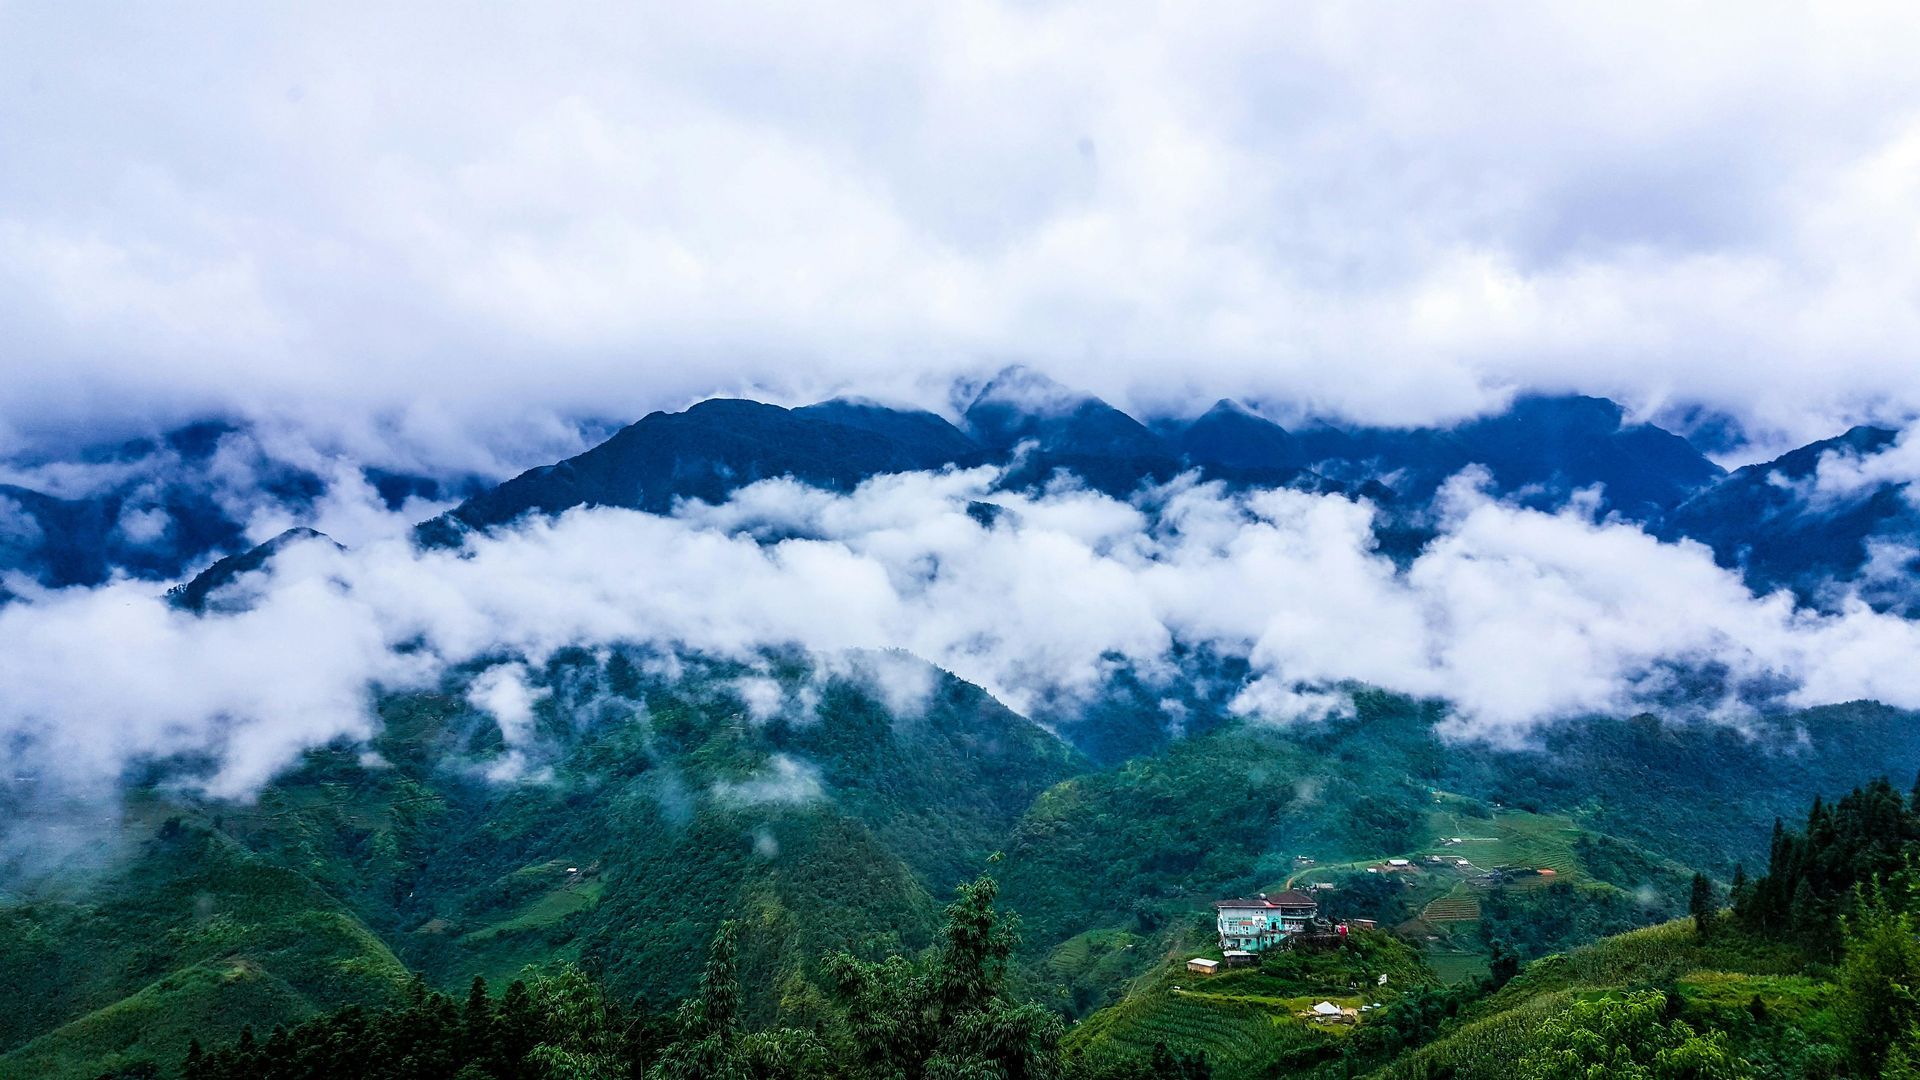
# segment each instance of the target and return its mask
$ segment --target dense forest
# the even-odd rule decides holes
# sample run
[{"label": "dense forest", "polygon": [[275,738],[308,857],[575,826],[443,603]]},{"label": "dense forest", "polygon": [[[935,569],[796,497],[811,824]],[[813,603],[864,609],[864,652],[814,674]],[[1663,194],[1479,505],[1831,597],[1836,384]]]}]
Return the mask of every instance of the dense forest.
[{"label": "dense forest", "polygon": [[[1388,933],[1357,933],[1328,951],[1299,946],[1266,954],[1258,967],[1176,995],[1226,1000],[1214,987],[1257,985],[1273,996],[1333,987],[1360,976],[1405,988],[1386,1007],[1334,1038],[1311,1033],[1254,1063],[1212,1060],[1206,1049],[1171,1037],[1128,1051],[1119,1035],[1176,976],[1151,973],[1136,982],[1127,999],[1077,1026],[1038,1004],[1020,1002],[1007,982],[1020,921],[997,907],[998,883],[985,874],[957,891],[934,945],[866,960],[841,950],[822,958],[825,994],[804,1026],[757,1026],[745,1021],[747,999],[781,990],[742,978],[732,921],[714,934],[696,992],[674,1005],[619,1000],[591,973],[573,964],[515,980],[498,996],[477,978],[463,1000],[414,982],[404,1002],[388,1008],[349,1007],[262,1035],[249,1029],[229,1044],[195,1041],[178,1067],[185,1080],[289,1080],[344,1075],[455,1080],[745,1078],[1002,1078],[1013,1080],[1192,1080],[1217,1076],[1587,1078],[1920,1077],[1920,1004],[1907,989],[1920,983],[1920,872],[1920,794],[1903,798],[1883,779],[1810,809],[1804,830],[1777,828],[1766,872],[1735,875],[1728,909],[1709,877],[1694,876],[1690,917],[1522,963],[1541,943],[1499,944],[1488,976],[1448,987],[1434,981],[1417,953]],[[1566,934],[1565,920],[1592,917],[1562,886],[1549,886],[1499,915],[1494,933],[1507,934],[1533,913],[1548,938]],[[137,1063],[107,1075],[122,1078],[164,1075],[158,1064]]]},{"label": "dense forest", "polygon": [[[924,1029],[857,1033],[860,1015],[894,1016],[944,939],[941,895],[990,864],[998,905],[1021,918],[993,965],[994,994],[1032,1026],[1037,1070],[1247,1077],[1363,1074],[1439,1045],[1533,983],[1518,973],[1688,912],[1696,883],[1740,912],[1716,941],[1770,940],[1804,966],[1839,963],[1853,887],[1880,873],[1891,895],[1914,830],[1911,804],[1882,783],[1815,811],[1804,835],[1757,825],[1793,803],[1795,778],[1851,782],[1868,747],[1920,758],[1909,715],[1865,704],[1768,720],[1806,738],[1792,759],[1710,727],[1637,716],[1548,733],[1539,749],[1508,750],[1442,739],[1437,705],[1355,688],[1352,714],[1296,731],[1215,716],[1151,752],[1101,767],[975,687],[904,656],[854,657],[924,678],[930,690],[918,718],[898,718],[859,671],[777,654],[763,668],[706,659],[670,671],[642,652],[570,650],[526,674],[538,694],[528,755],[542,782],[496,786],[478,775],[499,754],[498,729],[466,700],[467,670],[434,691],[383,696],[372,756],[347,745],[311,751],[250,805],[188,798],[155,782],[130,794],[122,850],[94,874],[9,898],[0,911],[0,975],[20,992],[0,1024],[0,1075],[88,1080],[107,1072],[177,1077],[195,1040],[209,1069],[231,1055],[349,1046],[369,1060],[452,1040],[454,1068],[507,1076],[542,1044],[562,1001],[615,1026],[628,1073],[646,1075],[685,1035],[680,1004],[704,993],[700,957],[726,932],[743,1046],[824,1046],[823,1069],[889,1068],[858,1040],[919,1041]],[[1179,977],[1185,958],[1218,954],[1208,905],[1217,897],[1290,887],[1297,878],[1336,917],[1377,921],[1349,950],[1311,962],[1290,954],[1193,988]],[[810,711],[756,719],[738,695],[746,677],[764,678]],[[447,1033],[471,1009],[501,1018],[502,1044]],[[1102,705],[1110,719],[1153,714],[1162,702],[1120,691]],[[1366,1015],[1355,1024],[1303,1023],[1302,1011],[1327,999]],[[1638,989],[1686,996],[1658,979]],[[468,999],[476,975],[492,990]]]},{"label": "dense forest", "polygon": [[1060,1018],[1037,1006],[1013,1002],[1005,992],[1005,976],[1016,924],[994,908],[996,883],[983,876],[963,888],[947,908],[941,944],[916,958],[896,954],[872,963],[842,952],[825,958],[831,989],[829,1019],[810,1029],[749,1030],[742,1022],[743,988],[736,956],[736,925],[725,922],[713,940],[697,993],[669,1012],[655,1012],[644,1000],[622,1004],[576,967],[514,983],[496,1000],[478,978],[463,1003],[415,983],[405,1006],[382,1010],[350,1008],[257,1038],[249,1029],[233,1045],[206,1052],[196,1040],[181,1067],[185,1080],[284,1080],[347,1075],[404,1080],[533,1080],[540,1078],[771,1080],[841,1077],[958,1078],[987,1076],[1037,1080],[1068,1075],[1093,1078],[1207,1077],[1205,1060],[1161,1050],[1149,1059],[1093,1069],[1062,1059]]}]

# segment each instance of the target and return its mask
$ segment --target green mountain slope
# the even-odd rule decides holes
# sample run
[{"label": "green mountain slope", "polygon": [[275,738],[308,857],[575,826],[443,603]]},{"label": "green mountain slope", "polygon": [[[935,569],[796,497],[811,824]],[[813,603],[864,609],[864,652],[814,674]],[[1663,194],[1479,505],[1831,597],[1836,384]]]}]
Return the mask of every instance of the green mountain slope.
[{"label": "green mountain slope", "polygon": [[396,999],[411,978],[406,968],[357,917],[312,883],[243,849],[226,837],[172,820],[162,826],[122,870],[88,890],[82,899],[43,897],[0,911],[0,982],[9,988],[9,1006],[0,1017],[0,1076],[95,1076],[107,1061],[178,1058],[193,1032],[237,1033],[246,1024],[263,1029],[345,1003],[381,1004]]},{"label": "green mountain slope", "polygon": [[[1624,1000],[1627,995],[1655,990],[1668,996],[1666,1009],[1695,1028],[1731,1033],[1734,1051],[1752,1062],[1783,1064],[1788,1070],[1834,1062],[1837,1025],[1833,1009],[1833,984],[1827,979],[1808,975],[1806,958],[1787,946],[1743,938],[1700,942],[1689,919],[1616,936],[1580,949],[1536,962],[1494,996],[1475,1007],[1458,1030],[1372,1074],[1384,1080],[1412,1080],[1442,1073],[1462,1078],[1510,1078],[1515,1063],[1540,1051],[1549,1024],[1580,1001]],[[1791,1070],[1770,1075],[1805,1075]]]},{"label": "green mountain slope", "polygon": [[[373,745],[316,750],[249,804],[199,801],[158,783],[133,792],[126,807],[127,860],[100,881],[65,881],[0,905],[0,977],[23,988],[23,1005],[0,1020],[0,1077],[173,1054],[190,1016],[261,1029],[347,1002],[389,1000],[413,973],[455,992],[477,973],[500,985],[526,967],[578,962],[617,996],[665,1003],[693,991],[702,951],[723,919],[738,920],[741,976],[753,985],[748,1023],[810,1024],[826,1006],[820,956],[838,948],[869,958],[933,943],[940,897],[1001,852],[1002,903],[1023,917],[1024,943],[1015,955],[1015,989],[1135,1050],[1157,1026],[1223,1022],[1222,1032],[1281,1007],[1238,993],[1227,1003],[1135,993],[1170,955],[1206,945],[1212,899],[1230,893],[1319,885],[1329,914],[1379,919],[1454,983],[1489,970],[1495,943],[1525,960],[1679,912],[1693,865],[1725,877],[1736,858],[1758,867],[1775,806],[1798,805],[1814,778],[1919,764],[1910,716],[1863,705],[1769,720],[1797,737],[1791,754],[1712,728],[1639,718],[1549,732],[1537,748],[1513,750],[1443,739],[1440,707],[1357,690],[1351,716],[1291,729],[1231,720],[1104,768],[972,686],[904,657],[767,655],[738,661],[573,649],[515,674],[527,684],[532,716],[510,739],[470,691],[507,658],[459,670],[433,691],[383,696]],[[1492,885],[1469,880],[1505,868]]]}]

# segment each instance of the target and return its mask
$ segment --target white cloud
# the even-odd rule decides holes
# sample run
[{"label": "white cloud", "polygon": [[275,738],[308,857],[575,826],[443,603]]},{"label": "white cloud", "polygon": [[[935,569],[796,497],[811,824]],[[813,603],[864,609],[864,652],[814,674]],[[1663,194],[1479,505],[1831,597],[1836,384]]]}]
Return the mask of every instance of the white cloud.
[{"label": "white cloud", "polygon": [[[1253,673],[1234,700],[1237,711],[1283,721],[1326,716],[1350,681],[1451,701],[1459,734],[1517,740],[1545,721],[1660,704],[1676,667],[1719,666],[1731,690],[1705,709],[1737,723],[1747,712],[1738,690],[1773,684],[1777,702],[1794,706],[1867,698],[1920,709],[1919,626],[1852,603],[1829,615],[1796,608],[1785,594],[1757,598],[1697,544],[1661,544],[1632,526],[1499,504],[1464,477],[1446,491],[1441,536],[1404,571],[1372,550],[1370,507],[1341,498],[1281,490],[1233,497],[1213,486],[1176,483],[1134,506],[1075,490],[1039,496],[992,493],[989,471],[884,477],[843,496],[768,481],[722,507],[689,506],[676,518],[613,509],[582,510],[473,541],[466,550],[421,552],[396,539],[345,552],[325,542],[292,544],[256,583],[250,610],[192,618],[135,584],[35,593],[0,611],[0,766],[67,787],[107,790],[131,760],[209,754],[218,767],[202,783],[214,795],[245,796],[309,745],[370,734],[372,688],[427,686],[451,665],[490,660],[471,697],[500,723],[511,769],[526,765],[535,697],[527,670],[564,646],[636,642],[758,664],[766,648],[798,647],[822,658],[820,674],[863,674],[903,718],[923,710],[929,676],[900,649],[979,684],[1019,710],[1094,693],[1117,664],[1154,679],[1173,676],[1176,644],[1249,659]],[[806,696],[742,683],[764,710],[812,709]],[[983,497],[1015,511],[987,529],[965,511]],[[742,529],[783,523],[782,540],[762,544]]]},{"label": "white cloud", "polygon": [[0,494],[0,544],[24,546],[38,544],[44,533],[37,518],[26,510],[17,499]]},{"label": "white cloud", "polygon": [[536,705],[551,694],[550,688],[533,688],[528,685],[526,664],[514,662],[492,665],[473,679],[467,694],[468,703],[492,716],[496,721],[506,752],[486,769],[488,779],[501,782],[517,780],[527,775],[528,759],[536,740]]},{"label": "white cloud", "polygon": [[823,667],[828,674],[851,678],[875,694],[897,720],[912,720],[923,716],[937,688],[937,671],[925,662],[898,650],[830,654],[823,658]]},{"label": "white cloud", "polygon": [[1695,399],[1736,412],[1768,439],[1821,437],[1847,420],[1920,410],[1920,245],[1920,81],[1911,62],[1920,30],[1899,6],[1828,5],[1815,12],[1633,3],[1446,6],[989,2],[934,5],[860,4],[822,20],[767,4],[643,12],[624,5],[237,8],[196,14],[76,3],[17,20],[0,42],[0,308],[10,389],[0,426],[47,431],[82,417],[224,406],[348,430],[363,416],[412,414],[509,431],[519,418],[586,411],[624,415],[757,384],[776,397],[850,386],[931,400],[949,375],[1019,359],[1133,405],[1251,395],[1396,422],[1483,410],[1515,387],[1592,389],[1650,408]]},{"label": "white cloud", "polygon": [[1816,502],[1833,503],[1888,485],[1902,488],[1910,503],[1920,509],[1920,493],[1915,490],[1915,481],[1920,481],[1920,424],[1903,429],[1894,442],[1875,453],[1863,455],[1849,449],[1828,452],[1821,455],[1814,475],[1811,496]]},{"label": "white cloud", "polygon": [[779,717],[786,710],[787,698],[785,690],[776,679],[765,676],[746,676],[731,681],[731,688],[745,706],[750,717],[757,723],[766,723]]},{"label": "white cloud", "polygon": [[116,524],[117,531],[128,541],[136,545],[150,544],[163,538],[171,524],[171,517],[163,507],[139,508],[131,505],[123,508]]},{"label": "white cloud", "polygon": [[[809,762],[781,753],[770,757],[765,771],[743,780],[716,782],[710,789],[715,798],[724,803],[737,806],[750,806],[770,804],[801,804],[823,798],[824,789],[818,768]],[[777,843],[769,851],[756,841],[756,851],[767,857],[778,852]]]}]

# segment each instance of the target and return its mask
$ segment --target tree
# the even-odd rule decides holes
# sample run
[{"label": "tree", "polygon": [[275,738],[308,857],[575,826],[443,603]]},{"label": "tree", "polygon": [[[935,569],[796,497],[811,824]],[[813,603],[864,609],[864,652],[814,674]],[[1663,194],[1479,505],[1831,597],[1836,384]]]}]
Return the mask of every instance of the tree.
[{"label": "tree", "polygon": [[1899,1050],[1904,1061],[1920,1058],[1920,949],[1914,917],[1898,908],[1877,883],[1857,890],[1856,913],[1842,922],[1845,959],[1840,976],[1837,1014],[1841,1017],[1843,1039],[1852,1063],[1861,1075],[1879,1075],[1891,1052]]},{"label": "tree", "polygon": [[659,1060],[648,1073],[650,1080],[795,1080],[826,1075],[825,1051],[811,1032],[790,1029],[744,1034],[738,1029],[741,997],[737,971],[737,925],[730,921],[723,923],[714,938],[696,996],[683,1004],[675,1018],[676,1039],[663,1049]]},{"label": "tree", "polygon": [[1489,972],[1489,980],[1492,989],[1498,990],[1517,975],[1520,968],[1520,955],[1503,940],[1495,940],[1491,945]]},{"label": "tree", "polygon": [[1693,919],[1697,935],[1703,939],[1710,935],[1713,923],[1717,917],[1718,911],[1714,898],[1712,884],[1704,873],[1696,872],[1692,879],[1689,903],[1689,912]]},{"label": "tree", "polygon": [[826,968],[842,1010],[846,1033],[856,1055],[855,1075],[879,1077],[1003,1077],[1009,1080],[1043,1080],[1060,1074],[1058,1043],[1063,1030],[1058,1018],[1039,1006],[1014,1004],[1003,995],[1006,964],[1015,940],[1015,921],[995,911],[996,882],[985,875],[959,888],[956,900],[947,907],[944,943],[936,955],[913,962],[896,955],[878,963],[862,961],[844,952],[828,958]]},{"label": "tree", "polygon": [[599,1080],[625,1076],[626,1072],[616,1014],[599,985],[575,967],[563,967],[558,973],[536,979],[528,990],[542,1021],[539,1042],[526,1057],[538,1068],[537,1075],[555,1080]]}]

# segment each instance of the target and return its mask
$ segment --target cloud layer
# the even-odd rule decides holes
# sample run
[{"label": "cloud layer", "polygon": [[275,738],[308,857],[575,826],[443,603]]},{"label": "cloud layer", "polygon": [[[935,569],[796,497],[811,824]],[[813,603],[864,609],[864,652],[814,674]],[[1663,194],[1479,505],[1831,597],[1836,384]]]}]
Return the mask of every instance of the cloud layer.
[{"label": "cloud layer", "polygon": [[[1122,664],[1152,681],[1177,677],[1182,646],[1248,659],[1252,672],[1232,698],[1237,711],[1276,723],[1311,722],[1339,705],[1341,685],[1355,681],[1451,702],[1457,734],[1513,742],[1548,720],[1687,702],[1687,711],[1737,723],[1758,708],[1869,698],[1920,709],[1920,626],[1852,604],[1831,615],[1795,608],[1788,596],[1755,597],[1696,544],[1662,544],[1632,526],[1497,503],[1463,475],[1442,496],[1442,535],[1408,568],[1373,552],[1369,504],[1290,490],[1236,495],[1180,481],[1128,503],[1069,488],[1031,496],[993,492],[993,470],[883,476],[846,495],[769,480],[718,506],[690,504],[671,517],[599,508],[527,524],[456,551],[421,552],[393,539],[347,551],[322,541],[289,546],[272,569],[239,582],[253,602],[240,612],[189,617],[135,582],[37,595],[0,610],[0,772],[64,791],[111,791],[129,763],[170,756],[213,762],[203,785],[214,796],[245,797],[308,745],[368,736],[375,689],[435,685],[450,665],[486,661],[469,699],[499,722],[506,750],[493,775],[508,782],[524,771],[537,698],[525,667],[566,646],[625,643],[753,661],[767,648],[802,647],[871,682],[901,710],[924,698],[928,684],[896,658],[852,650],[904,649],[982,685],[1017,709],[1093,696]],[[731,688],[755,716],[807,706],[749,678]],[[967,512],[981,498],[1007,508],[989,527]],[[806,777],[794,773],[767,790],[801,790]]]},{"label": "cloud layer", "polygon": [[0,44],[0,360],[9,374],[0,427],[31,433],[74,421],[224,407],[351,427],[373,412],[442,433],[549,412],[625,415],[752,385],[801,399],[841,386],[927,400],[954,374],[1019,358],[1134,407],[1248,394],[1394,423],[1482,410],[1516,387],[1600,391],[1649,409],[1694,400],[1740,415],[1761,437],[1799,443],[1856,418],[1908,416],[1920,408],[1920,167],[1920,26],[1897,4],[1754,12],[1715,5],[1327,5],[961,2],[935,5],[855,4],[826,17],[771,5],[641,10],[619,4],[260,7],[174,11],[81,3],[8,11]]}]

